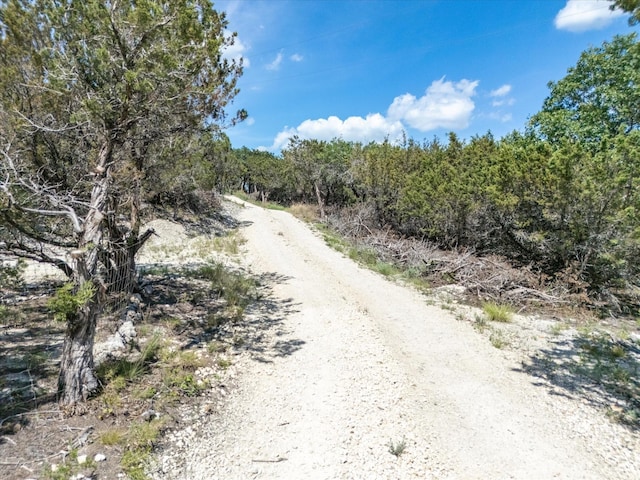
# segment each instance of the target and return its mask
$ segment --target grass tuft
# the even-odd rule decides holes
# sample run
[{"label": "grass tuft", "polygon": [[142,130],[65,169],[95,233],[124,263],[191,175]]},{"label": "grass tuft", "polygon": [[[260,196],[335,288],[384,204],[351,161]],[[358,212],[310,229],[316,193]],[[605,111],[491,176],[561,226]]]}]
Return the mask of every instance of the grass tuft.
[{"label": "grass tuft", "polygon": [[492,329],[489,339],[491,343],[495,348],[500,349],[507,347],[509,343],[505,337],[503,332],[500,330]]},{"label": "grass tuft", "polygon": [[302,220],[306,222],[311,223],[318,221],[319,217],[318,211],[317,207],[308,204],[298,203],[293,204],[287,209],[289,213]]},{"label": "grass tuft", "polygon": [[405,452],[406,448],[406,440],[404,436],[400,441],[395,442],[392,440],[389,441],[388,446],[388,452],[397,457],[399,457]]},{"label": "grass tuft", "polygon": [[502,304],[498,304],[494,302],[485,302],[482,306],[484,312],[487,317],[490,321],[505,323],[510,323],[513,319],[514,312],[512,308],[508,305]]}]

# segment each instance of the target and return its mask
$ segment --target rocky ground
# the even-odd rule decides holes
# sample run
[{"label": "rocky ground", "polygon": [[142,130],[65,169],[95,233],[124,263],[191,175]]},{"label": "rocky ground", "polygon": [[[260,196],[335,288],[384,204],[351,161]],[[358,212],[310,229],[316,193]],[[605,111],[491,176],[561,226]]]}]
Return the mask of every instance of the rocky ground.
[{"label": "rocky ground", "polygon": [[[65,279],[54,269],[36,264],[27,264],[24,287],[14,292],[3,292],[0,314],[0,478],[7,480],[36,478],[65,479],[97,478],[101,479],[144,478],[143,469],[151,449],[160,442],[164,431],[184,426],[192,412],[211,412],[233,387],[237,369],[234,363],[234,323],[239,307],[231,308],[210,283],[196,275],[204,268],[220,265],[241,275],[237,259],[239,241],[230,229],[236,223],[229,217],[221,217],[204,224],[156,220],[146,225],[157,231],[140,254],[139,265],[145,287],[142,293],[129,299],[115,298],[99,325],[94,353],[97,362],[129,367],[142,367],[137,374],[133,368],[129,378],[111,368],[101,368],[103,391],[74,416],[59,409],[54,395],[64,326],[52,320],[48,301]],[[142,362],[141,357],[158,338],[164,357]]]},{"label": "rocky ground", "polygon": [[247,268],[271,279],[270,306],[248,309],[248,318],[257,326],[262,347],[248,350],[236,360],[242,375],[218,415],[194,421],[190,428],[172,431],[152,470],[153,478],[188,479],[304,478],[308,479],[365,478],[634,478],[640,476],[640,439],[633,415],[633,396],[637,391],[637,379],[621,373],[617,391],[607,388],[608,368],[637,368],[637,325],[631,323],[625,340],[612,344],[609,337],[579,323],[519,316],[506,325],[487,321],[479,311],[456,303],[455,289],[445,289],[426,296],[359,267],[339,253],[327,248],[320,236],[286,213],[244,205],[237,215],[244,225]]},{"label": "rocky ground", "polygon": [[[0,416],[0,478],[126,478],[144,478],[144,469],[123,468],[128,452],[140,452],[140,438],[129,435],[123,440],[108,443],[106,434],[125,431],[133,425],[157,425],[160,434],[147,441],[154,454],[143,457],[147,475],[159,479],[178,479],[543,478],[635,478],[640,476],[640,439],[637,415],[639,348],[638,325],[633,321],[594,325],[583,319],[515,315],[511,323],[490,322],[481,310],[464,305],[455,286],[423,293],[366,270],[326,246],[320,234],[284,212],[264,210],[233,199],[226,206],[237,220],[243,242],[224,243],[210,231],[222,232],[224,225],[201,228],[160,220],[152,224],[159,235],[148,244],[141,258],[148,284],[135,337],[142,347],[159,332],[173,351],[197,354],[197,361],[184,355],[181,369],[190,366],[191,382],[166,386],[176,367],[163,358],[150,368],[140,386],[133,382],[116,391],[113,382],[88,405],[85,415],[69,417],[59,410],[51,396],[61,341],[61,328],[47,320],[46,296],[54,287],[26,290],[25,299],[12,298],[11,315],[4,314],[0,329],[2,408]],[[185,274],[184,267],[193,268],[217,262],[256,280],[250,303],[237,315],[198,278]],[[122,322],[116,318],[101,334],[101,341],[111,337]]]}]

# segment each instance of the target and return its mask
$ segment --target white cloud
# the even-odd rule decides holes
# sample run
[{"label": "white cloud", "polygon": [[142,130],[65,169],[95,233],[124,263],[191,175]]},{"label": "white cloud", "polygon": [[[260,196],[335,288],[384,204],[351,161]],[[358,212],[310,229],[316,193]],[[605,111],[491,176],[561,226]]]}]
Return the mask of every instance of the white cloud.
[{"label": "white cloud", "polygon": [[279,52],[274,60],[266,66],[266,69],[271,70],[278,70],[282,62],[283,58],[283,53]]},{"label": "white cloud", "polygon": [[505,113],[495,112],[488,115],[489,119],[497,120],[503,123],[511,122],[512,118],[512,114],[510,113]]},{"label": "white cloud", "polygon": [[356,116],[349,117],[343,120],[333,115],[325,119],[305,120],[296,128],[286,128],[277,134],[273,144],[268,150],[276,150],[285,148],[290,138],[296,135],[303,139],[313,139],[330,141],[335,138],[340,138],[344,140],[367,143],[371,141],[381,142],[386,138],[393,140],[401,136],[404,128],[400,121],[391,121],[378,113],[366,115],[366,117]]},{"label": "white cloud", "polygon": [[264,149],[279,150],[286,146],[289,139],[295,135],[303,139],[331,140],[335,138],[365,143],[373,141],[380,142],[388,138],[392,141],[399,139],[408,126],[423,132],[439,128],[460,129],[468,126],[475,105],[471,98],[475,95],[475,90],[479,82],[464,79],[458,82],[445,81],[444,78],[433,82],[427,89],[424,96],[417,98],[409,93],[396,97],[388,109],[387,116],[377,113],[370,114],[365,117],[351,116],[343,120],[336,116],[312,120],[305,120],[296,127],[286,127],[275,137],[273,145]]},{"label": "white cloud", "polygon": [[507,99],[493,100],[492,102],[492,106],[497,107],[507,106],[511,106],[514,105],[515,101],[513,98],[505,98]]},{"label": "white cloud", "polygon": [[471,97],[475,95],[475,90],[479,82],[464,79],[456,83],[447,81],[443,78],[432,83],[427,89],[424,96],[418,98],[408,93],[395,98],[388,110],[388,117],[392,120],[400,120],[405,122],[411,127],[423,132],[439,128],[464,128],[468,126],[471,115],[475,107]]},{"label": "white cloud", "polygon": [[492,103],[491,103],[493,107],[500,107],[511,106],[515,103],[515,99],[507,96],[511,93],[512,87],[510,84],[504,84],[498,88],[490,91],[489,96],[493,98]]},{"label": "white cloud", "polygon": [[295,128],[284,127],[286,128],[277,134],[271,147],[265,147],[261,146],[257,149],[261,150],[265,150],[274,151],[279,150],[285,147],[290,139],[298,133]]},{"label": "white cloud", "polygon": [[290,56],[290,60],[294,62],[299,62],[303,61],[304,57],[301,55],[296,53]]},{"label": "white cloud", "polygon": [[503,97],[507,95],[511,92],[512,86],[508,84],[506,84],[496,89],[491,91],[489,95],[492,97]]},{"label": "white cloud", "polygon": [[321,140],[330,140],[336,137],[340,137],[346,140],[355,141],[368,141],[375,140],[382,141],[387,136],[395,136],[401,134],[403,127],[400,122],[391,122],[380,114],[376,113],[367,115],[365,118],[358,116],[349,117],[343,121],[335,116],[331,116],[327,119],[311,120],[306,120],[297,127],[298,134],[307,138],[313,138]]},{"label": "white cloud", "polygon": [[560,10],[556,16],[554,22],[557,29],[578,32],[606,27],[616,18],[625,15],[621,10],[612,10],[609,8],[612,3],[608,0],[567,0],[565,7]]},{"label": "white cloud", "polygon": [[[234,40],[234,44],[229,46],[225,48],[223,54],[225,58],[231,59],[239,61],[241,58],[244,67],[250,67],[250,61],[245,55],[249,47],[244,43],[237,37]],[[229,35],[232,33],[227,31],[225,35]]]}]

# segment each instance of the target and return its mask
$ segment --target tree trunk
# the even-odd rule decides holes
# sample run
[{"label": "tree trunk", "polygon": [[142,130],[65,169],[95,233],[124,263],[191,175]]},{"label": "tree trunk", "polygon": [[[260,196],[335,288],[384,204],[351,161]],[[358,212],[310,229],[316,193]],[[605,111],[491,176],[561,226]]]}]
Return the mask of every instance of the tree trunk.
[{"label": "tree trunk", "polygon": [[58,381],[59,402],[64,405],[72,405],[85,400],[98,389],[98,383],[94,370],[93,347],[97,321],[106,297],[106,286],[103,279],[99,279],[98,270],[99,256],[105,228],[104,222],[109,190],[109,166],[112,157],[113,139],[108,137],[102,146],[98,156],[96,169],[97,173],[91,195],[90,210],[85,219],[78,243],[78,249],[74,259],[74,293],[79,292],[85,283],[91,282],[95,288],[92,296],[74,312],[67,317],[67,325]]},{"label": "tree trunk", "polygon": [[320,213],[321,218],[325,218],[324,202],[321,191],[320,190],[319,184],[318,182],[314,182],[314,188]]},{"label": "tree trunk", "polygon": [[58,381],[59,402],[64,405],[72,405],[85,400],[98,390],[98,382],[94,370],[93,348],[95,332],[98,314],[97,305],[92,301],[81,309],[73,320],[67,321],[67,326]]},{"label": "tree trunk", "polygon": [[106,254],[105,264],[109,265],[108,272],[108,276],[106,280],[108,293],[122,293],[126,294],[134,292],[137,287],[137,274],[135,257],[137,253],[151,236],[155,234],[155,230],[151,229],[146,230],[142,235],[138,235],[140,229],[136,229],[127,236],[124,242],[119,242],[115,247],[113,251]]}]

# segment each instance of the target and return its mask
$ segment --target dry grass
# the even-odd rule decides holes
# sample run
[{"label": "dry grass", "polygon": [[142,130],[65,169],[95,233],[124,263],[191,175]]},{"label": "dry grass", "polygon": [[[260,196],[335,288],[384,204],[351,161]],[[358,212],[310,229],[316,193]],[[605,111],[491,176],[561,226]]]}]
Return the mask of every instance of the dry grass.
[{"label": "dry grass", "polygon": [[512,322],[514,313],[513,309],[511,306],[504,304],[500,304],[493,302],[485,302],[482,306],[482,308],[489,321],[504,323],[508,323]]},{"label": "dry grass", "polygon": [[[234,330],[243,320],[245,307],[256,300],[256,281],[238,270],[232,271],[215,262],[195,263],[190,267],[167,264],[158,267],[148,266],[142,274],[148,287],[143,318],[136,326],[138,334],[135,346],[121,358],[101,364],[98,373],[102,388],[99,394],[74,411],[83,415],[67,416],[55,404],[56,381],[65,323],[52,321],[47,300],[60,285],[44,284],[12,293],[3,298],[7,303],[0,311],[0,438],[0,457],[8,461],[0,462],[0,478],[7,480],[23,479],[26,472],[20,465],[30,466],[31,477],[65,479],[86,471],[70,456],[79,452],[88,454],[90,459],[96,453],[106,453],[107,460],[92,466],[99,478],[116,478],[123,473],[133,480],[144,480],[147,462],[166,430],[180,421],[180,409],[187,403],[195,408],[200,403],[215,398],[218,380],[230,386],[225,376],[232,366],[229,350],[241,349],[240,335]],[[229,256],[236,254],[242,241],[236,234],[193,241],[191,245],[194,256],[208,255],[212,248]],[[100,320],[97,341],[112,334],[118,324],[117,316]],[[70,448],[79,431],[88,425],[93,425],[89,443],[75,450]],[[162,251],[166,258],[172,257],[171,244]],[[58,454],[62,448],[69,452],[64,462]],[[206,318],[216,318],[214,323],[207,322]]]},{"label": "dry grass", "polygon": [[302,220],[306,222],[313,223],[319,221],[320,217],[317,207],[312,205],[300,203],[293,204],[287,209],[289,213]]}]

